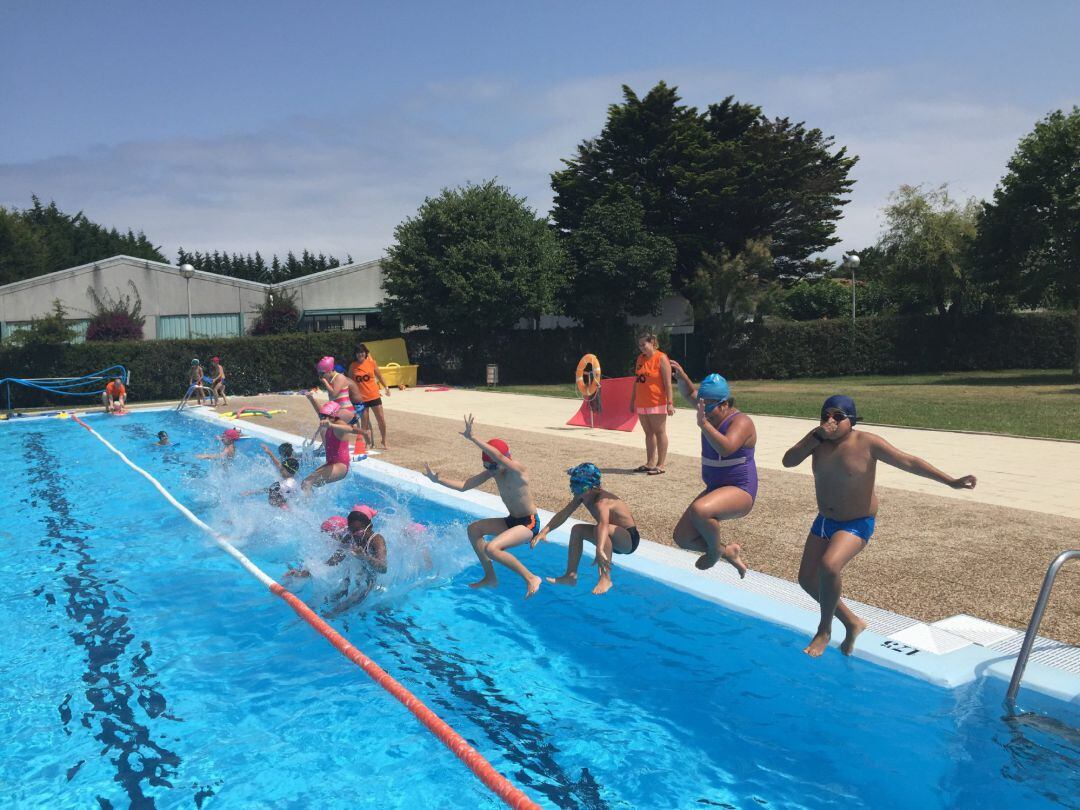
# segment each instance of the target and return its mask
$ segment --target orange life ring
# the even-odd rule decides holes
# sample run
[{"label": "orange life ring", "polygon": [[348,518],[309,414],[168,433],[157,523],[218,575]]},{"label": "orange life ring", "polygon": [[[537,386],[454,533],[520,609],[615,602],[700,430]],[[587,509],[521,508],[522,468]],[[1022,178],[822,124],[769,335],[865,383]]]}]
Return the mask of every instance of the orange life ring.
[{"label": "orange life ring", "polygon": [[[577,366],[576,373],[576,384],[579,392],[583,398],[589,399],[596,395],[600,388],[601,376],[601,368],[598,358],[592,353],[583,355]],[[590,379],[584,379],[587,373]]]}]

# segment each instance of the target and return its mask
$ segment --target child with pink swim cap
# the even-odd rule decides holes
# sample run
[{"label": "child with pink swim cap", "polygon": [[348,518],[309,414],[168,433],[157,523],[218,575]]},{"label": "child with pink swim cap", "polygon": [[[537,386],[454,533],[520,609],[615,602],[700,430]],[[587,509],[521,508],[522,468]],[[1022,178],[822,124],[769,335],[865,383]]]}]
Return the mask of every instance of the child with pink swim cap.
[{"label": "child with pink swim cap", "polygon": [[319,417],[324,434],[325,463],[305,478],[301,486],[303,492],[308,493],[312,488],[342,480],[348,473],[351,461],[349,437],[357,435],[361,428],[346,421],[343,415],[353,413],[342,409],[336,401],[330,401],[320,406],[316,404],[313,395],[309,391],[307,398]]},{"label": "child with pink swim cap", "polygon": [[218,459],[231,460],[235,457],[236,449],[235,444],[241,437],[241,432],[235,428],[229,428],[220,435],[219,439],[224,446],[220,452],[213,454],[197,454],[195,458],[204,459]]},{"label": "child with pink swim cap", "polygon": [[[332,604],[322,614],[327,618],[333,618],[363,601],[375,586],[377,575],[387,571],[387,549],[384,537],[374,531],[372,520],[378,513],[371,506],[355,505],[347,518],[332,516],[323,522],[321,530],[335,539],[337,547],[326,562],[326,566],[337,566],[350,560],[357,564],[348,568],[338,589],[326,599]],[[302,568],[288,570],[284,576],[300,578],[310,577],[310,572]]]},{"label": "child with pink swim cap", "polygon": [[[324,356],[316,364],[320,384],[326,388],[330,402],[336,402],[345,413],[343,415],[347,423],[357,420],[357,414],[363,409],[361,393],[355,381],[336,370],[335,359],[331,356]],[[312,393],[307,396],[312,399]]]}]

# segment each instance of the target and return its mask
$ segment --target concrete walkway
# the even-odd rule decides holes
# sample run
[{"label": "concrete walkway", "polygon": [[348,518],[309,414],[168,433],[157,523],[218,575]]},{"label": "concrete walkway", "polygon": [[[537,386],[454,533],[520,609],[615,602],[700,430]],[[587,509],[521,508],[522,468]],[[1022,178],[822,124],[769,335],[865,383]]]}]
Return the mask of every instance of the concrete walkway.
[{"label": "concrete walkway", "polygon": [[[976,490],[959,492],[881,464],[878,468],[878,483],[882,486],[1080,519],[1080,443],[901,428],[864,426],[896,446],[921,457],[953,476],[973,474],[979,479]],[[566,426],[578,407],[577,400],[460,389],[427,392],[421,387],[395,393],[382,401],[392,414],[414,413],[453,419],[471,412],[483,428],[507,427],[544,434],[640,448],[644,463],[644,440],[640,427],[629,433]],[[757,461],[762,468],[783,469],[781,461],[784,452],[818,423],[813,420],[753,415],[758,430]],[[693,412],[682,408],[668,422],[669,454],[700,456],[700,435]],[[809,461],[793,471],[810,474]],[[808,403],[808,412],[816,409],[820,403]]]}]

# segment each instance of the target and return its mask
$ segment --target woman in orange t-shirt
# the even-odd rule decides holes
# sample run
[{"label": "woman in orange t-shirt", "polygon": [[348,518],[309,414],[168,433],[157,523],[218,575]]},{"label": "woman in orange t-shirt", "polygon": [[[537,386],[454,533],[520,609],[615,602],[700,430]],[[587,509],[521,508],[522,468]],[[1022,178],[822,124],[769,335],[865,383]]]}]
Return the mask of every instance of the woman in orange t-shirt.
[{"label": "woman in orange t-shirt", "polygon": [[390,397],[390,390],[383,380],[374,357],[370,353],[365,344],[358,344],[355,349],[356,360],[350,364],[347,374],[355,381],[360,391],[364,409],[361,416],[361,423],[366,442],[370,445],[375,445],[370,413],[374,413],[380,431],[381,447],[387,450],[387,428],[379,390],[384,388],[386,396]]},{"label": "woman in orange t-shirt", "polygon": [[674,414],[671,366],[667,355],[658,349],[658,341],[655,334],[647,333],[639,337],[639,348],[641,352],[635,364],[635,376],[630,403],[630,411],[638,415],[645,435],[647,458],[645,464],[638,467],[634,472],[646,472],[651,475],[664,474],[669,439],[666,434],[666,418]]}]

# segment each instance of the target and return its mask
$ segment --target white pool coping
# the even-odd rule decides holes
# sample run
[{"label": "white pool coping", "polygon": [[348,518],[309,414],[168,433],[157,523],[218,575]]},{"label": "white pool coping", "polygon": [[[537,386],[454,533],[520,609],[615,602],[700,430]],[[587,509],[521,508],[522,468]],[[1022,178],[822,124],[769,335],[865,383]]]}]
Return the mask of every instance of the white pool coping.
[{"label": "white pool coping", "polygon": [[[986,676],[1009,681],[1024,633],[963,615],[928,624],[849,599],[848,603],[869,625],[856,644],[855,657],[952,689]],[[635,554],[617,556],[617,568],[633,571],[732,610],[771,622],[811,637],[818,625],[817,605],[797,584],[752,570],[742,581],[730,566],[717,566],[703,573],[694,566],[697,554],[643,539]],[[1021,691],[1030,689],[1064,702],[1080,705],[1080,648],[1038,636],[1025,673]],[[392,478],[407,490],[481,518],[506,514],[500,497],[481,491],[457,492],[430,482],[423,474],[371,458],[352,462],[352,473],[378,481]],[[277,442],[303,442],[305,438],[260,424],[244,423],[245,433]],[[207,409],[188,407],[182,413],[217,424],[236,424]],[[581,521],[570,519],[548,539],[566,546],[571,527]],[[833,639],[843,639],[843,627],[836,622]],[[548,523],[554,514],[540,509],[541,521]],[[834,642],[827,655],[839,654]],[[24,417],[20,423],[36,417]]]}]

